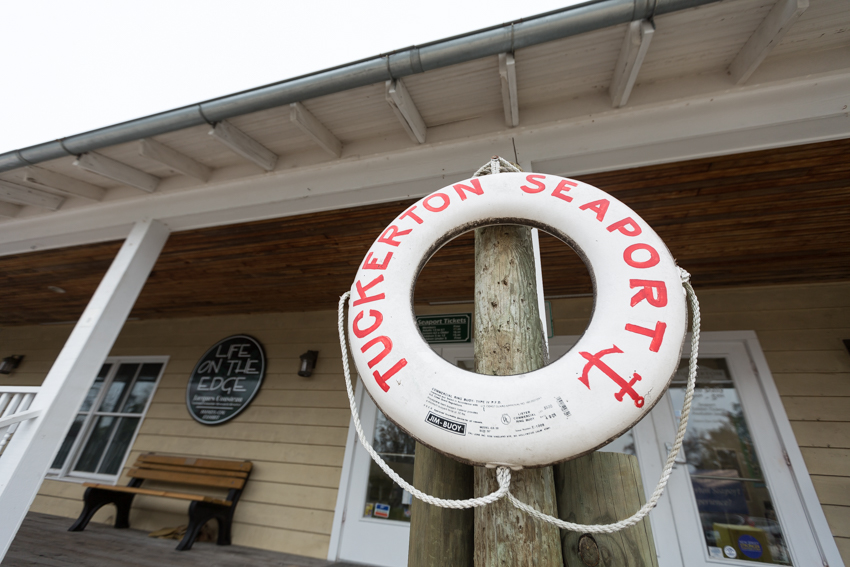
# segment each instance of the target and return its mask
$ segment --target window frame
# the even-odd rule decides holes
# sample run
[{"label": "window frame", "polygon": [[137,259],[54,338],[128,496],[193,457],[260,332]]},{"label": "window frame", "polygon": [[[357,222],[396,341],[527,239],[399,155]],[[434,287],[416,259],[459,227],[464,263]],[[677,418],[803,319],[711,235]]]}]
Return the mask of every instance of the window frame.
[{"label": "window frame", "polygon": [[[117,356],[105,358],[98,371],[98,375],[104,365],[111,364],[100,390],[91,405],[79,432],[70,448],[61,468],[50,468],[46,475],[46,479],[78,483],[92,481],[115,485],[122,473],[128,457],[134,445],[170,358],[169,356]],[[94,429],[94,425],[99,417],[108,416],[119,418],[130,415],[140,418],[121,459],[117,474],[112,475],[99,473],[74,471],[72,467],[76,464]],[[122,364],[139,364],[140,366],[128,387],[129,392],[138,377],[138,373],[142,364],[158,364],[162,365],[154,383],[153,388],[141,412],[130,414],[126,412],[99,412],[98,409],[102,404],[119,369]],[[103,452],[106,452],[113,439],[114,430]],[[82,403],[74,418],[81,413]]]}]

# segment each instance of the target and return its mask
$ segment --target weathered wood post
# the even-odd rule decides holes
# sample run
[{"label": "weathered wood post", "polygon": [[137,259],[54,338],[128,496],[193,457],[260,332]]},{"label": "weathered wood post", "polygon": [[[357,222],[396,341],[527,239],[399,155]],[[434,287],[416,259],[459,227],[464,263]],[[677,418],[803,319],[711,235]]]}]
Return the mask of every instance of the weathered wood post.
[{"label": "weathered wood post", "polygon": [[[635,513],[645,502],[641,476],[636,457],[619,453],[595,452],[590,454],[555,466],[556,487],[558,494],[558,506],[561,520],[584,524],[609,524],[628,517]],[[644,517],[638,524],[612,534],[584,534],[576,532],[564,532],[563,543],[564,562],[566,567],[654,567],[658,565],[649,519]]]},{"label": "weathered wood post", "polygon": [[[411,525],[409,541],[408,567],[471,567],[473,563],[473,509],[458,510],[433,506],[414,498],[411,510]],[[414,479],[418,488],[427,494],[446,499],[467,499],[473,497],[473,468],[435,451],[417,442],[415,451],[414,470]]]},{"label": "weathered wood post", "polygon": [[[530,228],[521,226],[501,225],[475,230],[475,369],[477,373],[493,375],[511,375],[532,371],[544,365],[543,331],[538,311],[534,262]],[[512,566],[561,567],[563,563],[558,529],[533,519],[511,505],[505,498],[494,504],[475,509],[475,567]],[[550,515],[557,515],[552,466],[513,472],[511,490],[516,497]],[[483,496],[498,489],[494,471],[480,467],[475,467],[475,496]]]}]

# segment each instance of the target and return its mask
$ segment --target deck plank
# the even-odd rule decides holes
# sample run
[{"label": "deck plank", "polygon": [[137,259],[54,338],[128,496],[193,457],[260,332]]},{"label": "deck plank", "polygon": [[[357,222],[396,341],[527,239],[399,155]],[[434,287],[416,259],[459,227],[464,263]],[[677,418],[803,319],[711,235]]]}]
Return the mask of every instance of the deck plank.
[{"label": "deck plank", "polygon": [[318,559],[239,546],[218,546],[210,542],[196,542],[191,550],[184,552],[175,551],[177,540],[165,540],[148,537],[146,532],[132,529],[120,530],[101,524],[91,523],[84,532],[67,532],[73,519],[30,512],[25,519],[2,564],[11,567],[116,567],[148,567],[153,564],[159,567],[229,567],[233,565],[250,565],[254,567],[357,567],[353,564],[327,561]]}]

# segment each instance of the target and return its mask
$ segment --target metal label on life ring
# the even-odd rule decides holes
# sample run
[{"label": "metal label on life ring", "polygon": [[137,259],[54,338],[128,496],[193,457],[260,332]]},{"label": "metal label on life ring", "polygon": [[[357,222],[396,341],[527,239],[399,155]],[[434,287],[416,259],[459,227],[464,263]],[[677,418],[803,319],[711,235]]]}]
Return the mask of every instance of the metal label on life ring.
[{"label": "metal label on life ring", "polygon": [[[687,326],[687,311],[678,268],[664,243],[635,212],[608,194],[588,184],[551,175],[518,173],[504,173],[461,181],[426,196],[398,216],[373,243],[357,273],[352,289],[348,315],[348,330],[354,362],[368,392],[387,417],[425,445],[464,462],[478,465],[543,466],[586,454],[622,434],[640,420],[664,394],[678,365]],[[539,228],[566,242],[584,259],[594,283],[594,309],[590,323],[580,340],[565,356],[538,370],[515,376],[483,376],[453,366],[431,350],[417,328],[412,302],[415,280],[428,259],[449,240],[474,228],[499,224],[521,224]]]}]

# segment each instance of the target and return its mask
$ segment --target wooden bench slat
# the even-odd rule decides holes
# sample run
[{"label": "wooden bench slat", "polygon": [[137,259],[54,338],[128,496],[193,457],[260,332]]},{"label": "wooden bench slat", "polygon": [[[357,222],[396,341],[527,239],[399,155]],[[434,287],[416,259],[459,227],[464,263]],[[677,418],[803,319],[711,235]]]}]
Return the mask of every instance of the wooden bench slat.
[{"label": "wooden bench slat", "polygon": [[106,489],[112,491],[164,497],[194,501],[203,501],[227,506],[231,506],[233,502],[201,495],[148,489],[124,486],[116,486],[86,482],[83,486]]},{"label": "wooden bench slat", "polygon": [[217,459],[197,458],[184,457],[150,454],[143,454],[138,457],[137,463],[145,462],[169,465],[188,466],[195,466],[204,468],[247,472],[252,469],[252,463],[248,461],[224,460]]},{"label": "wooden bench slat", "polygon": [[240,489],[244,487],[245,479],[237,478],[219,477],[202,474],[176,472],[137,468],[133,468],[128,473],[129,477],[151,480],[155,480],[167,482],[171,482],[232,489]]},{"label": "wooden bench slat", "polygon": [[137,462],[133,466],[133,468],[142,469],[192,473],[223,477],[241,478],[244,479],[248,477],[248,472],[201,468],[199,467],[171,465],[143,462]]}]

